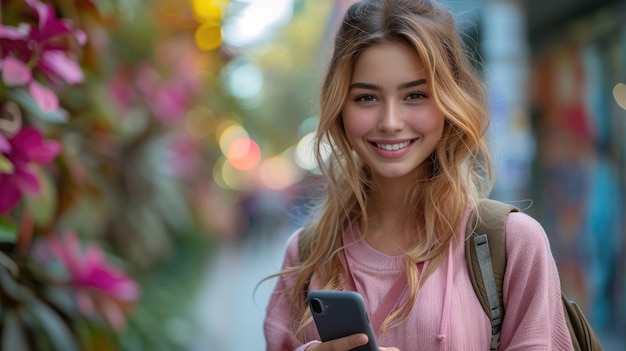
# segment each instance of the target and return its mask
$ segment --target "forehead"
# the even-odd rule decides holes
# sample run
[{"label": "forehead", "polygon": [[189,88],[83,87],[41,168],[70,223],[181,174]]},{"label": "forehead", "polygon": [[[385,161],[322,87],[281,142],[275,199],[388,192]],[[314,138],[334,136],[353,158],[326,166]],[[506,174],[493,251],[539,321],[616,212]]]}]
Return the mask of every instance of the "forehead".
[{"label": "forehead", "polygon": [[363,51],[356,60],[352,75],[352,82],[360,81],[381,84],[387,82],[393,85],[417,79],[424,79],[426,74],[423,61],[414,49],[405,44],[399,43],[386,43],[376,45],[368,48]]}]

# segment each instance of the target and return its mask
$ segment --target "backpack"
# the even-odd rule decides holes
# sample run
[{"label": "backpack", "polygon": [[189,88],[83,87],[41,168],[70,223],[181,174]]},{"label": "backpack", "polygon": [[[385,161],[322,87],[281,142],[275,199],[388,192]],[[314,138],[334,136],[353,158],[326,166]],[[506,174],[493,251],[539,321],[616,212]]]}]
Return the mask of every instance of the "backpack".
[{"label": "backpack", "polygon": [[[500,328],[504,316],[503,299],[503,284],[506,265],[505,230],[508,213],[519,211],[515,207],[495,200],[483,199],[478,204],[483,221],[478,222],[477,217],[472,214],[468,222],[466,234],[465,247],[466,258],[470,280],[482,307],[491,320],[492,334],[490,350],[494,351],[498,349],[500,340]],[[600,341],[580,308],[574,301],[569,299],[562,292],[561,297],[566,321],[575,351],[603,351]],[[310,253],[310,240],[304,238],[312,233],[303,231],[299,236],[298,248],[301,262],[305,261]]]},{"label": "backpack", "polygon": [[[466,259],[471,282],[484,310],[491,319],[492,331],[491,350],[498,350],[501,322],[504,314],[502,294],[504,274],[506,267],[505,229],[508,213],[519,211],[515,207],[495,200],[483,199],[479,204],[483,221],[477,222],[476,217],[472,215],[467,225],[466,240]],[[575,351],[602,351],[603,349],[599,339],[579,306],[562,292],[561,297],[565,317]]]}]

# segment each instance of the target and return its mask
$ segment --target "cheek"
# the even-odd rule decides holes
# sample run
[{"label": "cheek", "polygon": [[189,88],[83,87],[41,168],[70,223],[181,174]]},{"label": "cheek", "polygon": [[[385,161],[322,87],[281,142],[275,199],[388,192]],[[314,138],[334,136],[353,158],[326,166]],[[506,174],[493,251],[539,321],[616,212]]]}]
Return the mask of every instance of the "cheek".
[{"label": "cheek", "polygon": [[423,113],[421,113],[413,119],[413,126],[416,130],[420,130],[423,134],[431,134],[441,136],[443,132],[445,122],[445,118],[441,112],[437,109],[432,109]]},{"label": "cheek", "polygon": [[350,109],[344,109],[342,114],[344,127],[346,134],[352,145],[353,141],[355,141],[360,139],[370,131],[371,131],[371,126],[366,115],[362,113],[358,114],[354,111]]},{"label": "cheek", "polygon": [[443,134],[445,123],[445,118],[442,114],[437,120],[435,124],[435,130],[437,134],[438,134],[440,138]]}]

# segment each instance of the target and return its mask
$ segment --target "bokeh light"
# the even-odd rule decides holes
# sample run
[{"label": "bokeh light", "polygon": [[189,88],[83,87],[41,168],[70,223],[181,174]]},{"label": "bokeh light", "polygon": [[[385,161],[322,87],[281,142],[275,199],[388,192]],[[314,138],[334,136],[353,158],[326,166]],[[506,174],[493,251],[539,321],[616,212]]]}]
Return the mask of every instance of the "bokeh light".
[{"label": "bokeh light", "polygon": [[309,117],[302,122],[298,130],[298,136],[301,137],[310,133],[316,131],[317,128],[319,123],[319,117]]},{"label": "bokeh light", "polygon": [[223,10],[228,4],[228,0],[192,0],[192,7],[195,14],[199,22],[206,22],[219,23],[222,18]]},{"label": "bokeh light", "polygon": [[221,25],[225,8],[229,5],[229,0],[192,0],[191,2],[193,11],[196,19],[200,24],[195,30],[194,37],[197,47],[202,50],[209,51],[217,49],[221,46],[222,40],[222,27]]},{"label": "bokeh light", "polygon": [[225,156],[221,157],[217,160],[216,161],[213,166],[212,176],[214,184],[218,186],[223,189],[230,189],[229,185],[228,185],[224,179],[223,173],[223,169],[224,165],[227,161]]},{"label": "bokeh light", "polygon": [[237,1],[237,6],[241,6],[244,8],[239,11],[237,16],[233,16],[228,18],[223,25],[224,35],[224,41],[230,45],[236,47],[242,47],[256,44],[264,39],[268,38],[275,28],[285,24],[291,19],[293,12],[293,0],[246,0],[244,1]]},{"label": "bokeh light", "polygon": [[209,50],[214,50],[220,47],[222,40],[222,35],[221,28],[219,23],[209,22],[205,22],[199,26],[196,30],[195,35],[195,40],[198,47],[202,50],[211,51]]},{"label": "bokeh light", "polygon": [[230,120],[226,120],[218,125],[218,127],[216,131],[219,142],[220,149],[224,155],[226,155],[230,146],[235,140],[243,138],[249,138],[248,132],[239,124],[235,122]]},{"label": "bokeh light", "polygon": [[261,157],[261,152],[257,143],[253,140],[249,138],[241,138],[232,142],[229,146],[226,154],[229,163],[238,170],[249,170],[255,167],[259,164]]},{"label": "bokeh light", "polygon": [[263,73],[256,63],[244,58],[239,57],[231,61],[221,72],[222,81],[230,94],[241,101],[241,103],[249,108],[257,105],[261,102],[264,83]]},{"label": "bokeh light", "polygon": [[247,172],[243,172],[239,170],[234,167],[228,162],[224,162],[221,167],[221,178],[222,182],[225,186],[225,188],[234,190],[243,191],[249,191],[251,183],[249,178],[251,173]]},{"label": "bokeh light", "polygon": [[306,170],[312,170],[317,167],[313,151],[315,138],[315,133],[308,133],[297,142],[294,158],[297,165]]},{"label": "bokeh light", "polygon": [[303,173],[293,162],[288,156],[289,152],[266,159],[259,165],[259,178],[262,184],[268,188],[274,190],[281,190],[293,185],[302,179]]},{"label": "bokeh light", "polygon": [[622,83],[617,83],[619,84],[616,84],[613,90],[613,96],[615,100],[617,103],[621,108],[626,110],[626,84]]}]

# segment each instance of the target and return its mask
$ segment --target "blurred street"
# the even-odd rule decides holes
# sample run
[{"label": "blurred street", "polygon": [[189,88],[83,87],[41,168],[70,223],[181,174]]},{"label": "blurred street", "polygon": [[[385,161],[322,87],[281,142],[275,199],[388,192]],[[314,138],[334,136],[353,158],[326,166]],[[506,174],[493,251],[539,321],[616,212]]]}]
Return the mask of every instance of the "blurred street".
[{"label": "blurred street", "polygon": [[209,263],[207,277],[198,295],[196,314],[202,328],[196,342],[192,344],[191,351],[225,350],[229,351],[262,350],[266,347],[263,332],[263,320],[266,306],[275,283],[275,279],[264,282],[255,290],[260,280],[269,275],[278,272],[281,266],[286,240],[294,230],[294,226],[282,225],[271,233],[256,232],[254,227],[243,241],[231,241],[222,243]]},{"label": "blurred street", "polygon": [[[338,23],[353,0],[150,0],[0,0],[0,306],[0,350],[59,351],[237,351],[264,350],[263,317],[275,279],[257,283],[280,270],[287,237],[300,225],[309,200],[320,175],[312,148],[320,120],[319,89]],[[452,12],[471,58],[484,73],[489,95],[489,139],[496,182],[491,197],[497,200],[533,204],[525,210],[544,226],[558,267],[563,290],[580,305],[609,351],[626,351],[626,67],[626,0],[441,0]]]}]

